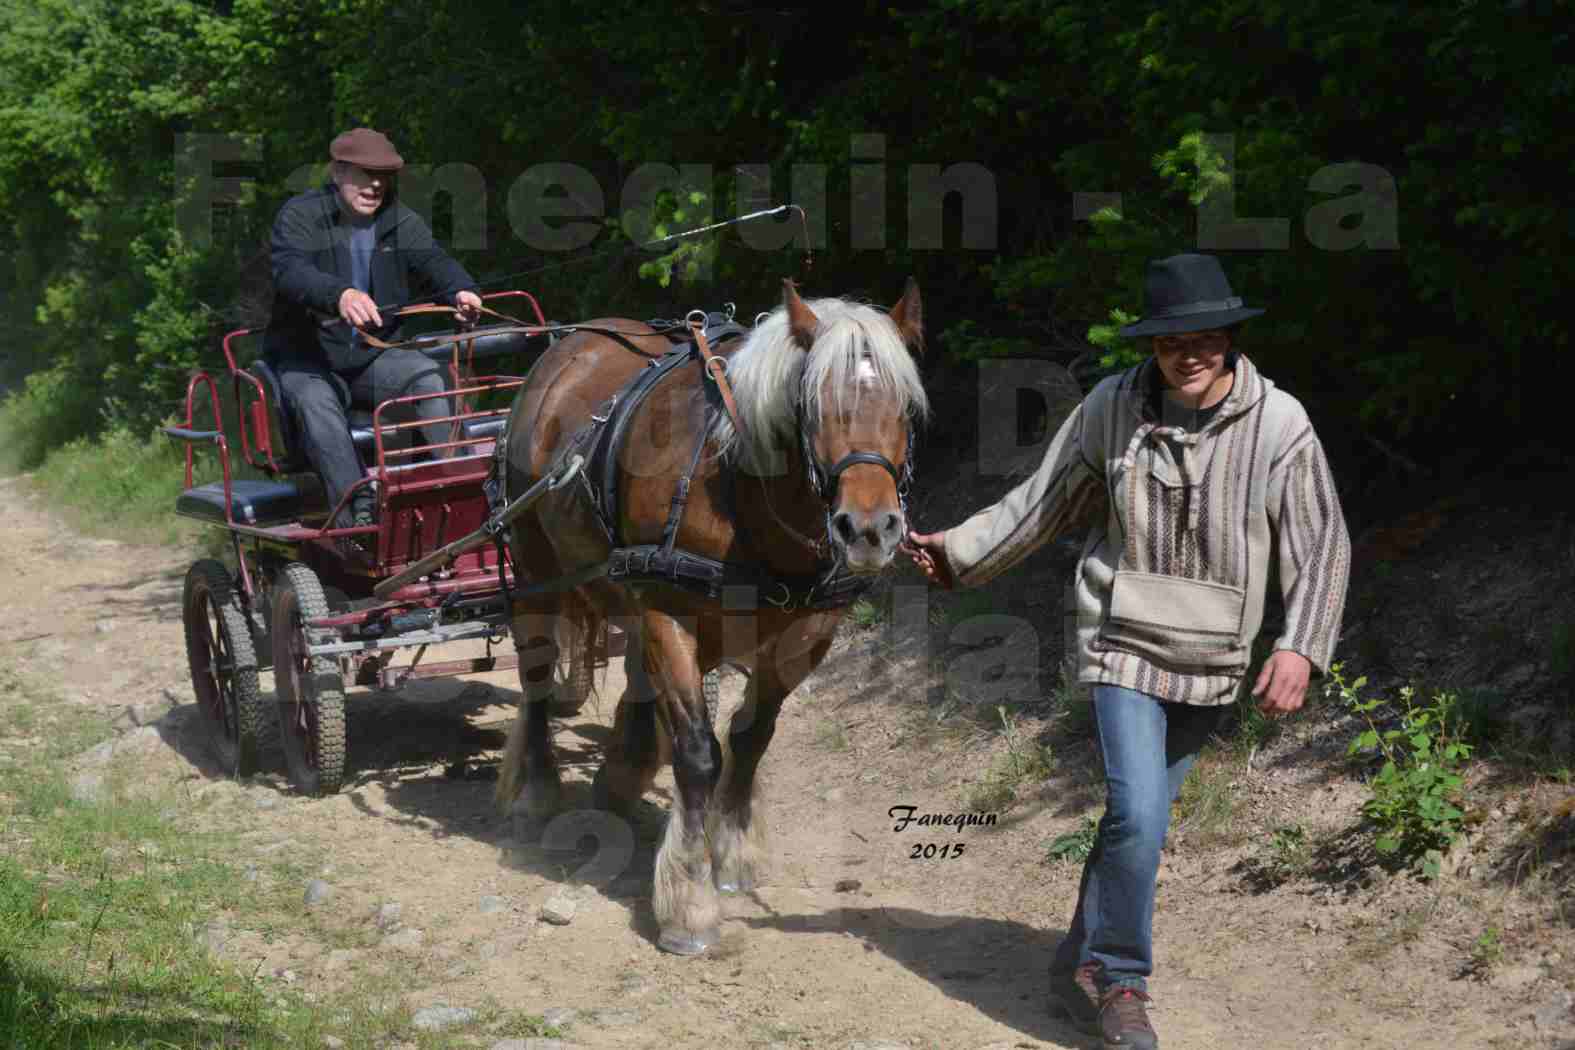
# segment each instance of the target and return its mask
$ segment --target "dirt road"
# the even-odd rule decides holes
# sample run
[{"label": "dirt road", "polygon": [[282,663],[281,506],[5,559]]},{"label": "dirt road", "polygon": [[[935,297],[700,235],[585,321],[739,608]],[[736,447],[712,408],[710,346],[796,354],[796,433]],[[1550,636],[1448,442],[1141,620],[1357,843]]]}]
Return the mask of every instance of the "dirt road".
[{"label": "dirt road", "polygon": [[[523,832],[491,807],[492,775],[516,695],[512,674],[424,684],[394,698],[358,690],[350,693],[350,783],[336,798],[298,799],[276,772],[239,786],[214,778],[193,710],[179,620],[187,553],[80,538],[62,529],[12,480],[0,482],[0,645],[25,668],[53,677],[65,702],[107,708],[174,703],[144,775],[188,783],[192,797],[219,796],[202,818],[237,822],[253,855],[234,860],[324,882],[333,896],[297,931],[224,929],[221,951],[244,971],[289,972],[325,994],[348,983],[394,980],[413,1005],[474,1005],[488,997],[519,1009],[576,1011],[566,1036],[577,1047],[1086,1047],[1098,1044],[1045,1013],[1045,968],[1068,914],[1077,868],[1045,863],[1045,843],[1098,810],[1097,784],[1081,773],[1002,814],[994,827],[893,830],[892,806],[956,814],[990,756],[915,734],[903,706],[901,670],[879,629],[852,636],[789,704],[764,767],[774,863],[763,890],[728,903],[723,945],[713,958],[679,959],[656,950],[648,881],[671,781],[666,773],[632,828],[589,810],[589,785],[622,683],[615,669],[600,684],[604,700],[558,728],[570,813],[540,834]],[[1430,931],[1391,951],[1359,949],[1394,933],[1391,898],[1301,883],[1253,894],[1231,870],[1247,847],[1171,851],[1159,887],[1154,1020],[1167,1049],[1538,1046],[1531,982],[1513,989],[1447,977],[1459,947]],[[1307,809],[1349,812],[1353,798],[1284,769],[1271,781],[1244,773],[1241,788],[1288,796]],[[616,876],[581,889],[574,874],[592,859]],[[539,918],[553,897],[573,904],[567,926]],[[962,856],[923,857],[924,843],[966,846]],[[1443,930],[1456,903],[1433,910],[1432,928]],[[724,679],[724,707],[736,699],[737,679]],[[600,835],[596,851],[577,849],[586,833]]]}]

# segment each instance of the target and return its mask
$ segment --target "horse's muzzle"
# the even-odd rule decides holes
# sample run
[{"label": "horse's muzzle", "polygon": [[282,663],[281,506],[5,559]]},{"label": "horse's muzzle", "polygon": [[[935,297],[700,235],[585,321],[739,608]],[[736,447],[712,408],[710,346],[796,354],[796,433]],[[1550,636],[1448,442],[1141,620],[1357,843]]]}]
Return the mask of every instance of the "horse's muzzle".
[{"label": "horse's muzzle", "polygon": [[872,511],[842,510],[831,517],[831,537],[842,550],[844,563],[850,572],[868,574],[880,572],[890,563],[905,533],[904,515],[896,510],[879,509]]}]

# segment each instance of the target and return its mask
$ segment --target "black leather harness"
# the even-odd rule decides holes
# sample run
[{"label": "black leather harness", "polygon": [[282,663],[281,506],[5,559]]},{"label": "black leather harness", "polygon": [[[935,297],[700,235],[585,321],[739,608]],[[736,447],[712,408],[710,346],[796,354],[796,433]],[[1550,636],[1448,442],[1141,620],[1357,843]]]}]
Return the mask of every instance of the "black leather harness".
[{"label": "black leather harness", "polygon": [[[676,586],[739,609],[767,605],[779,608],[827,610],[849,606],[873,586],[873,577],[844,573],[840,560],[821,558],[817,573],[805,575],[781,575],[676,549],[676,536],[710,428],[702,428],[689,462],[676,487],[660,544],[626,544],[621,533],[616,466],[628,438],[631,421],[640,404],[671,373],[688,362],[700,362],[699,347],[691,341],[678,344],[661,357],[652,360],[592,415],[591,422],[572,437],[562,456],[582,455],[585,464],[578,477],[611,549],[606,566],[606,579],[623,584],[662,584]],[[812,485],[830,512],[842,473],[861,462],[881,466],[894,478],[904,514],[913,470],[913,430],[910,426],[905,463],[900,470],[878,452],[851,452],[828,470],[822,467],[812,450],[800,400],[800,451]],[[703,334],[711,347],[747,335],[747,329],[731,321],[731,315],[710,314]],[[499,437],[493,475],[485,486],[493,504],[503,499],[501,483],[506,437]],[[725,478],[727,497],[737,529],[736,480],[730,472]],[[719,402],[714,384],[706,385],[707,397]]]},{"label": "black leather harness", "polygon": [[[701,357],[693,341],[678,345],[643,369],[592,416],[592,422],[571,440],[569,454],[578,451],[586,457],[581,479],[611,548],[606,575],[610,581],[628,584],[669,584],[740,608],[767,605],[785,609],[835,609],[852,604],[874,584],[871,576],[845,573],[840,562],[823,558],[816,574],[786,576],[677,549],[676,538],[693,479],[706,443],[706,427],[699,436],[687,467],[676,486],[660,544],[626,544],[620,526],[617,465],[628,438],[630,422],[641,403],[674,370]],[[878,464],[894,476],[905,508],[912,467],[911,429],[908,460],[900,471],[883,456],[870,452],[852,452],[829,470],[822,469],[804,436],[800,449],[813,486],[829,508],[842,473],[858,463]],[[712,346],[747,335],[745,328],[730,322],[706,329],[706,339]],[[727,477],[727,494],[737,520],[734,478]],[[706,386],[708,396],[716,397],[714,387]]]}]

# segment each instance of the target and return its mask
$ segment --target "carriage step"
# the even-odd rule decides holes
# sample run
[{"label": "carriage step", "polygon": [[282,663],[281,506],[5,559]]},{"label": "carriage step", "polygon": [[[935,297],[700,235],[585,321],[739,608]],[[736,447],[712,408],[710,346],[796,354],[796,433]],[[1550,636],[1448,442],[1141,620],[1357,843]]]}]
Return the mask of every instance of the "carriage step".
[{"label": "carriage step", "polygon": [[221,524],[230,520],[247,525],[280,524],[299,520],[303,507],[302,494],[293,482],[261,480],[232,480],[230,487],[230,504],[227,516],[225,501],[225,488],[222,482],[214,482],[186,490],[176,500],[176,513]]}]

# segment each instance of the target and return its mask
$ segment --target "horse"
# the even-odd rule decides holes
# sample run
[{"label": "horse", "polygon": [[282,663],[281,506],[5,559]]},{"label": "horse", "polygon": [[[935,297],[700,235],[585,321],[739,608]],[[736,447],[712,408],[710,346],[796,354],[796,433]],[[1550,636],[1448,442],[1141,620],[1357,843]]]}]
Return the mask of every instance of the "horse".
[{"label": "horse", "polygon": [[[901,300],[888,311],[838,297],[807,300],[785,279],[782,303],[708,361],[694,355],[652,380],[674,345],[657,328],[623,317],[588,321],[543,354],[518,393],[498,450],[506,492],[523,492],[579,453],[588,463],[576,482],[554,489],[514,522],[508,539],[517,581],[545,581],[515,592],[510,619],[523,694],[501,765],[496,794],[503,809],[537,825],[558,811],[561,782],[548,722],[559,638],[570,638],[572,666],[584,666],[610,621],[625,630],[627,689],[616,706],[611,737],[592,787],[595,807],[626,818],[669,761],[676,785],[652,880],[659,948],[680,955],[701,955],[719,943],[720,893],[746,893],[756,885],[767,855],[756,774],[785,699],[826,656],[842,613],[890,562],[907,535],[905,502],[914,433],[930,410],[916,362],[923,349],[922,304],[917,284],[910,277]],[[749,673],[744,700],[731,718],[724,747],[704,698],[703,677],[725,661]],[[597,436],[614,426],[622,396],[624,440],[595,471]],[[642,401],[629,392],[643,378],[650,390]]]}]

